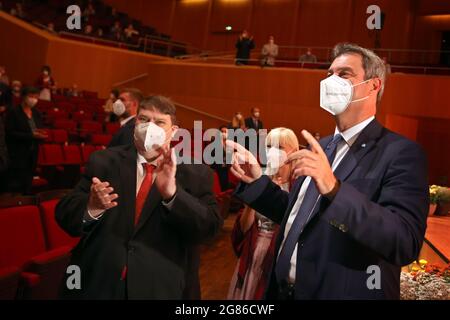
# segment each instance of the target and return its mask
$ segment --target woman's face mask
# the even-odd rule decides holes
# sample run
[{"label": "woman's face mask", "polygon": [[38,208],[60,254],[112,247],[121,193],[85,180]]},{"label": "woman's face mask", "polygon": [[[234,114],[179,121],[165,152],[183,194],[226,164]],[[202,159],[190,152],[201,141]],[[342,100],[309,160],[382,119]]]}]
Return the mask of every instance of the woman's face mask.
[{"label": "woman's face mask", "polygon": [[320,106],[327,111],[333,115],[338,115],[344,112],[348,107],[350,103],[360,101],[367,99],[369,95],[361,99],[353,100],[354,91],[354,87],[370,81],[371,79],[364,81],[354,85],[349,81],[351,80],[344,79],[336,75],[332,75],[325,79],[320,82]]},{"label": "woman's face mask", "polygon": [[279,169],[283,166],[287,159],[287,153],[284,151],[278,148],[274,147],[270,147],[267,152],[267,164],[265,174],[271,176],[272,176],[278,173]]}]

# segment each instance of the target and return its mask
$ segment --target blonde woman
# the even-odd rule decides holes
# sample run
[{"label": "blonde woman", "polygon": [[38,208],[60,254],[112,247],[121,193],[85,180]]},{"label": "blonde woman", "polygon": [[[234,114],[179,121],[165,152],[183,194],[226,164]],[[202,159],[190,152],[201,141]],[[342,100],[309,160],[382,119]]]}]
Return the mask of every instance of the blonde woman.
[{"label": "blonde woman", "polygon": [[[237,300],[243,300],[262,299],[269,280],[272,265],[275,254],[274,250],[279,226],[267,218],[259,214],[249,207],[246,206],[241,214],[238,215],[232,233],[232,244],[235,252],[239,259],[229,288],[228,299]],[[299,143],[295,134],[292,130],[285,128],[276,128],[271,130],[266,139],[266,146],[268,150],[267,156],[268,160],[266,172],[283,190],[289,191],[290,185],[291,167],[283,163],[289,154],[299,150]]]},{"label": "blonde woman", "polygon": [[235,130],[240,129],[245,130],[245,122],[243,114],[241,112],[237,112],[233,117],[231,122],[229,126],[229,129],[233,129]]}]

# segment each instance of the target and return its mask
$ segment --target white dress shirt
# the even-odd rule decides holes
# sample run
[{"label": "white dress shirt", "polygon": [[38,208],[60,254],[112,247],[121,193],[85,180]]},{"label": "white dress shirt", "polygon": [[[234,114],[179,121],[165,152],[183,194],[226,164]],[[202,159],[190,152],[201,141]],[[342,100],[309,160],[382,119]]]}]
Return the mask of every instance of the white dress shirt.
[{"label": "white dress shirt", "polygon": [[120,122],[120,126],[122,127],[128,122],[132,119],[136,117],[134,116],[135,115],[131,116],[121,121]]},{"label": "white dress shirt", "polygon": [[[341,133],[343,139],[337,146],[336,154],[332,166],[333,173],[358,137],[361,132],[375,117],[373,116],[348,129],[343,132],[339,132],[338,128],[336,127],[334,135]],[[309,185],[311,181],[311,177],[307,176],[305,179],[301,187],[296,201],[291,211],[286,224],[283,241],[278,254],[279,255],[295,218],[302,203]],[[296,245],[290,261],[291,266],[290,268],[288,281],[293,284],[295,283],[296,275],[297,249],[297,245]]]}]

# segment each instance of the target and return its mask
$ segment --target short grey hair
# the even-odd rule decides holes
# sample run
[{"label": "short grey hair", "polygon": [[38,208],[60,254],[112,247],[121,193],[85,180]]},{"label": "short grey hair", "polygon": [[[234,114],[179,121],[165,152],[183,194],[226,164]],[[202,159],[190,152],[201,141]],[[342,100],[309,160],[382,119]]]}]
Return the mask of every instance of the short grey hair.
[{"label": "short grey hair", "polygon": [[386,67],[384,61],[376,54],[372,51],[352,43],[339,43],[333,48],[332,55],[332,60],[334,60],[338,57],[344,54],[357,54],[361,56],[362,60],[362,65],[365,72],[365,76],[364,80],[368,80],[374,78],[379,78],[381,81],[381,87],[378,93],[377,98],[377,102],[379,103],[384,92],[386,76]]}]

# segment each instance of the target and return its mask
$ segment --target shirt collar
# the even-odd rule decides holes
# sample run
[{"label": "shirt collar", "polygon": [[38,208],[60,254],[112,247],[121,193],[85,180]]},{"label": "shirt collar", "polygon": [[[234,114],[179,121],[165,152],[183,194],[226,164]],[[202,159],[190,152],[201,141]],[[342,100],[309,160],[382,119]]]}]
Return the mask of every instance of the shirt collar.
[{"label": "shirt collar", "polygon": [[375,116],[373,116],[369,118],[342,132],[341,133],[337,127],[336,126],[334,135],[339,134],[339,132],[342,136],[345,142],[350,146],[355,142],[359,135],[366,126],[375,119]]},{"label": "shirt collar", "polygon": [[[137,165],[140,167],[142,167],[142,164],[147,163],[147,161],[138,151],[137,156]],[[149,163],[152,165],[156,167],[158,159],[160,158],[158,156],[158,158],[151,162]]]}]

